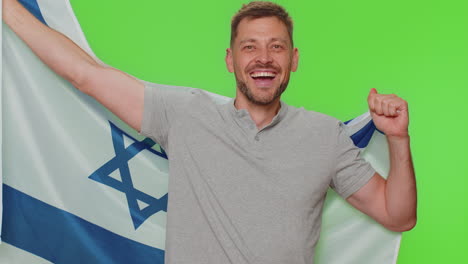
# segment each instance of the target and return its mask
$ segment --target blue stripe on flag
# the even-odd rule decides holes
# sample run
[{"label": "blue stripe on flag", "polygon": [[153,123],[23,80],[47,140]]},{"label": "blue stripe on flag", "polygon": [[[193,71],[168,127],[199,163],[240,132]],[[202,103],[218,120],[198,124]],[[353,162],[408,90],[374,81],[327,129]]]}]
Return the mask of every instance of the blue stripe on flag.
[{"label": "blue stripe on flag", "polygon": [[369,143],[375,130],[380,131],[376,129],[376,128],[372,120],[371,120],[363,127],[358,131],[351,136],[351,138],[356,147],[362,148],[366,148]]},{"label": "blue stripe on flag", "polygon": [[4,215],[2,226],[2,240],[14,246],[39,256],[54,263],[76,264],[81,263],[157,263],[164,264],[164,251],[129,239],[116,234],[70,213],[47,204],[13,188],[3,183]]},{"label": "blue stripe on flag", "polygon": [[20,3],[30,12],[39,20],[43,23],[47,25],[44,18],[43,17],[38,4],[36,0],[19,0]]}]

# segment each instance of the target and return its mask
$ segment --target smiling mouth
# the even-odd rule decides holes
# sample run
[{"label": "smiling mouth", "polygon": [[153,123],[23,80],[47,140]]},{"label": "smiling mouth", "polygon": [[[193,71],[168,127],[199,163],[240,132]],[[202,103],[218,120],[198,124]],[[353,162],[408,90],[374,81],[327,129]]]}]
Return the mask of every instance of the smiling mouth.
[{"label": "smiling mouth", "polygon": [[270,71],[252,71],[250,74],[250,76],[255,82],[258,88],[259,87],[270,87],[272,84],[277,74],[276,72]]},{"label": "smiling mouth", "polygon": [[276,73],[275,72],[267,71],[254,71],[250,73],[250,75],[253,79],[257,80],[258,79],[262,79],[271,80],[275,78],[276,77]]}]

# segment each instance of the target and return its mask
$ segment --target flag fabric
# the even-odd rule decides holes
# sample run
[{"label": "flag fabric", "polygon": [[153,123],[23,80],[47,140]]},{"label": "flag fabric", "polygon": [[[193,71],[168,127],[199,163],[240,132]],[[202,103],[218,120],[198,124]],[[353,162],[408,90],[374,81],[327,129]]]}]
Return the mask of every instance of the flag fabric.
[{"label": "flag fabric", "polygon": [[[81,93],[46,67],[4,23],[1,42],[3,46],[1,94],[2,113],[1,130],[2,144],[3,213],[0,252],[0,263],[164,263],[165,233],[167,205],[168,157],[157,143],[138,134],[91,98]],[[396,264],[401,234],[388,231],[363,214],[354,209],[330,189],[324,208],[322,231],[316,255],[316,263],[322,264],[355,263],[373,263]],[[23,5],[42,22],[66,35],[91,55],[95,57],[83,34],[69,2],[65,0],[22,0]],[[356,145],[363,149],[363,155],[381,175],[387,175],[389,164],[388,152],[385,137],[375,128],[368,113],[347,123],[348,132]],[[227,102],[227,98],[213,94],[218,100]]]},{"label": "flag fabric", "polygon": [[[2,85],[2,74],[3,76],[2,69],[2,64],[0,64],[0,116],[2,116],[2,108],[3,110],[2,103],[3,99],[2,96],[3,92]],[[2,188],[0,188],[0,222],[2,218],[2,207],[3,201]],[[0,184],[2,184],[3,175],[2,172],[1,168],[3,167],[2,165],[3,157],[1,152],[0,154]],[[2,123],[0,120],[0,148],[3,149],[2,145],[3,139],[2,133],[3,129],[2,127]],[[2,40],[3,36],[1,29],[0,30],[0,44],[2,44]],[[0,51],[0,58],[3,62],[2,52],[2,48]],[[2,0],[0,0],[0,12],[2,7]],[[2,13],[1,11],[0,13],[0,20],[2,17]],[[1,235],[1,224],[0,226],[0,237]]]}]

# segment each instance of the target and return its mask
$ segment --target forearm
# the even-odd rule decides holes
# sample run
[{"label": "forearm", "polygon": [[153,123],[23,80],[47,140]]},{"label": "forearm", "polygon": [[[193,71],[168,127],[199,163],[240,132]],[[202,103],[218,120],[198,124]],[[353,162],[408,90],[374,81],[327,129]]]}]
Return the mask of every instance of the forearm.
[{"label": "forearm", "polygon": [[405,226],[405,229],[410,229],[415,225],[416,219],[416,208],[417,204],[415,174],[410,151],[410,142],[409,135],[405,137],[387,137],[387,141],[389,146],[390,158],[390,170],[385,189],[386,201],[386,207],[390,222],[391,225],[401,226]]},{"label": "forearm", "polygon": [[3,18],[5,22],[32,50],[42,61],[58,74],[74,84],[80,83],[83,74],[82,73],[85,68],[90,65],[98,65],[93,58],[92,58],[72,41],[62,34],[46,26],[39,21],[31,14],[19,3],[15,0],[4,0],[3,9]]}]

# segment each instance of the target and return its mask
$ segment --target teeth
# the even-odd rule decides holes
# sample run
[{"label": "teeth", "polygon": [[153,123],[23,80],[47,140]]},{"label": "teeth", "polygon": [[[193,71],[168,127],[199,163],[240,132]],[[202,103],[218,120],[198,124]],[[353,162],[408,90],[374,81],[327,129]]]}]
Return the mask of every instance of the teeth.
[{"label": "teeth", "polygon": [[275,77],[276,75],[275,73],[271,72],[253,72],[251,75],[251,77],[255,78],[258,77]]}]

